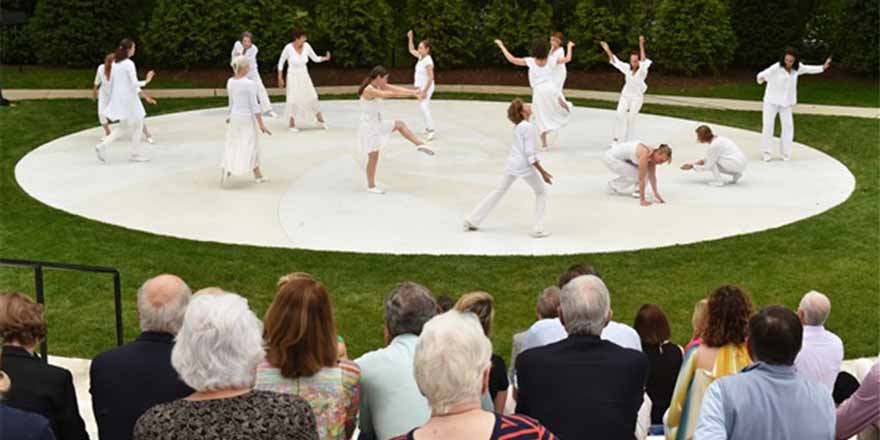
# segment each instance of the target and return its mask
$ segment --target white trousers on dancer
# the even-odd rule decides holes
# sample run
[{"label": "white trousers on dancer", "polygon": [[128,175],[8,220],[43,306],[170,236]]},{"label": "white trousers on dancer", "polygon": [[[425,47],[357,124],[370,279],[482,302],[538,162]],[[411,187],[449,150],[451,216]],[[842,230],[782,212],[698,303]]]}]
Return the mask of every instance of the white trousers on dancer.
[{"label": "white trousers on dancer", "polygon": [[723,184],[722,175],[723,174],[731,176],[735,176],[744,173],[746,166],[746,162],[740,161],[738,160],[722,158],[717,161],[714,166],[706,170],[713,174],[713,181],[717,184]]},{"label": "white trousers on dancer", "polygon": [[430,101],[434,91],[434,86],[432,85],[429,89],[426,95],[425,99],[419,100],[419,107],[421,111],[424,118],[426,130],[430,131],[434,131],[434,123],[430,109]]},{"label": "white trousers on dancer", "polygon": [[617,119],[614,127],[613,138],[618,142],[627,142],[633,140],[635,136],[635,122],[643,103],[643,97],[631,97],[621,96],[617,108]]},{"label": "white trousers on dancer", "polygon": [[[479,226],[488,215],[497,205],[516,180],[520,177],[505,174],[498,188],[486,196],[468,217],[468,222],[475,226]],[[536,171],[526,176],[521,177],[532,189],[535,193],[536,201],[534,216],[535,220],[534,231],[543,231],[544,225],[544,219],[547,199],[547,195],[544,183],[541,177]]]},{"label": "white trousers on dancer", "polygon": [[267,90],[264,85],[262,81],[258,76],[256,81],[257,85],[258,101],[261,108],[261,112],[265,113],[272,110],[271,103]]},{"label": "white trousers on dancer", "polygon": [[614,158],[610,154],[606,154],[604,161],[608,169],[613,173],[618,175],[618,177],[608,182],[609,188],[616,193],[621,194],[630,194],[635,190],[639,180],[639,170],[638,166],[631,162]]},{"label": "white trousers on dancer", "polygon": [[763,105],[763,121],[761,149],[764,154],[771,154],[773,136],[775,129],[775,122],[776,116],[778,113],[781,124],[780,151],[783,157],[791,158],[794,133],[792,109],[792,106],[781,106],[765,102]]},{"label": "white trousers on dancer", "polygon": [[131,136],[131,142],[130,153],[132,157],[144,157],[145,153],[141,147],[142,144],[141,139],[143,135],[144,119],[137,119],[135,120],[123,120],[112,130],[110,135],[101,143],[102,147],[106,147],[127,133]]}]

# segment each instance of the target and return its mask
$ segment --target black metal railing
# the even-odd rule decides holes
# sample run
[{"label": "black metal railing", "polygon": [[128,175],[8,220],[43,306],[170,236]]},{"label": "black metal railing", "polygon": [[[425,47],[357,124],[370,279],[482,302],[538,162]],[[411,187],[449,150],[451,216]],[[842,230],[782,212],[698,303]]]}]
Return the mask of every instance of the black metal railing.
[{"label": "black metal railing", "polygon": [[[55,269],[73,271],[97,273],[107,273],[113,275],[115,317],[116,333],[117,345],[123,345],[123,329],[121,288],[120,273],[116,268],[75,264],[13,259],[4,259],[0,258],[0,266],[29,267],[33,269],[36,301],[41,304],[45,304],[45,297],[43,275],[45,269]],[[48,353],[47,341],[43,339],[40,349],[43,361],[48,362],[47,351]]]}]

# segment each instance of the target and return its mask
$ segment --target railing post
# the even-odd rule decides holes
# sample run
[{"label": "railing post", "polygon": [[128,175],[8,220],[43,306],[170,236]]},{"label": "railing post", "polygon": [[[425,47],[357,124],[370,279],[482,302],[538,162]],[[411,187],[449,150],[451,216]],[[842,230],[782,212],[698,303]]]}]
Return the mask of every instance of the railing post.
[{"label": "railing post", "polygon": [[[38,264],[34,266],[35,286],[36,302],[44,306],[45,301],[43,277],[43,266]],[[41,341],[40,348],[43,363],[48,363],[47,340],[48,336]]]},{"label": "railing post", "polygon": [[113,273],[114,289],[115,316],[116,322],[116,326],[117,346],[121,346],[124,342],[123,331],[122,302],[120,273],[116,271]]}]

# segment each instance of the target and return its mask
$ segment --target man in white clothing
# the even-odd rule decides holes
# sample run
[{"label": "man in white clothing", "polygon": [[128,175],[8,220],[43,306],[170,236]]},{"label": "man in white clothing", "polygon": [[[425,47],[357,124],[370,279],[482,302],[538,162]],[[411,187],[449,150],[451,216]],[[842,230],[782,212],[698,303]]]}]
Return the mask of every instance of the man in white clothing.
[{"label": "man in white clothing", "polygon": [[809,291],[802,299],[797,310],[797,314],[803,326],[803,338],[802,347],[795,361],[795,366],[798,374],[806,379],[824,385],[829,391],[833,391],[834,385],[841,368],[844,355],[844,348],[841,340],[838,336],[824,328],[824,324],[830,314],[831,304],[826,295],[816,291]]},{"label": "man in white clothing", "polygon": [[731,183],[737,183],[745,170],[747,162],[746,156],[734,142],[728,138],[714,135],[710,127],[701,124],[696,130],[698,143],[710,144],[704,159],[691,163],[686,163],[681,166],[682,170],[704,171],[713,173],[713,180],[709,183],[714,186],[724,186],[721,174],[726,174],[732,177]]}]

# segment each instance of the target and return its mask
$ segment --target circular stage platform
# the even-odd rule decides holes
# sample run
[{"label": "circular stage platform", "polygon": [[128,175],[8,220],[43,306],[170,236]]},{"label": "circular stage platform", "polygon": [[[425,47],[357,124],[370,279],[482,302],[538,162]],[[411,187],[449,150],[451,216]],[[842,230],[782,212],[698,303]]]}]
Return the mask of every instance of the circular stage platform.
[{"label": "circular stage platform", "polygon": [[[707,185],[711,174],[680,171],[679,164],[701,158],[705,148],[694,141],[695,121],[648,115],[638,116],[639,137],[650,143],[668,142],[674,150],[674,165],[658,167],[659,188],[668,204],[643,207],[634,198],[608,195],[605,183],[612,177],[601,161],[611,134],[614,111],[578,107],[558,140],[558,147],[543,155],[543,165],[557,178],[549,191],[546,227],[554,235],[540,240],[529,237],[535,198],[525,183],[518,181],[477,233],[462,231],[463,218],[499,182],[512,137],[512,126],[506,119],[506,102],[434,101],[431,106],[439,129],[433,158],[417,152],[396,134],[380,157],[378,181],[388,192],[384,196],[366,193],[362,158],[357,152],[358,101],[340,100],[321,102],[330,130],[287,131],[283,119],[267,120],[273,136],[261,138],[264,174],[272,180],[259,186],[246,177],[235,178],[221,190],[219,163],[223,148],[225,107],[148,118],[147,123],[156,140],[149,163],[128,163],[128,143],[121,141],[107,148],[108,164],[99,163],[93,149],[102,132],[98,127],[57,139],[30,152],[16,165],[16,180],[29,195],[53,207],[98,221],[158,234],[202,241],[321,250],[401,254],[541,255],[632,250],[698,242],[774,228],[821,213],[845,201],[854,189],[855,178],[840,162],[822,152],[797,144],[792,162],[760,162],[760,133],[714,125],[715,133],[734,139],[752,160],[740,183],[719,188]],[[416,132],[422,129],[421,115],[414,101],[386,101],[386,117],[405,120]]]}]

